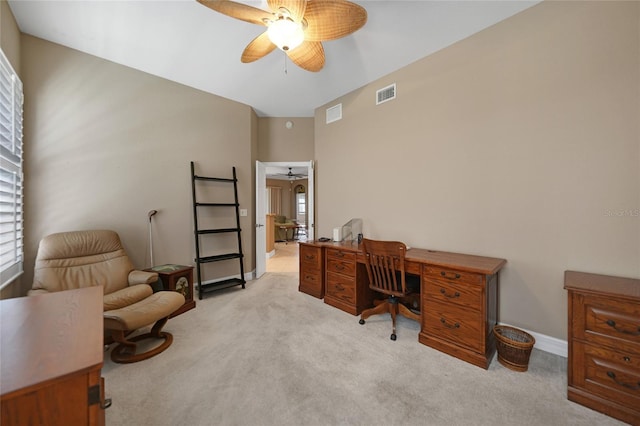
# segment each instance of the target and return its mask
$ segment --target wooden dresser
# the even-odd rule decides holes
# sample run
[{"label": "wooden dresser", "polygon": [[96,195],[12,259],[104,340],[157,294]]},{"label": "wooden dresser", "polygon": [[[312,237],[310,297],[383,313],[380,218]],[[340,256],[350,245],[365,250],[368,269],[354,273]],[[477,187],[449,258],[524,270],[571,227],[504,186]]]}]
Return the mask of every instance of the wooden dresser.
[{"label": "wooden dresser", "polygon": [[640,425],[640,280],[570,271],[565,271],[565,287],[568,291],[568,399],[634,425]]},{"label": "wooden dresser", "polygon": [[49,294],[11,299],[0,301],[0,351],[1,415],[0,422],[1,426],[24,425],[105,425],[104,388],[101,376],[103,361],[103,296],[102,287],[95,287],[64,291]]}]

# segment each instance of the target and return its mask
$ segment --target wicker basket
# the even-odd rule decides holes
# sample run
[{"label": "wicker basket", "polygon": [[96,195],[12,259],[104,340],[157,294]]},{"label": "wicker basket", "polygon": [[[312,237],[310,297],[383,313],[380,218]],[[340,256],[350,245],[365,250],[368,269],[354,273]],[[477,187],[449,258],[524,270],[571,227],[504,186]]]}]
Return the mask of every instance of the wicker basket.
[{"label": "wicker basket", "polygon": [[496,344],[498,355],[498,360],[501,364],[510,369],[516,371],[523,372],[527,371],[530,355],[535,342],[534,337],[524,331],[511,327],[503,325],[496,325],[493,330],[496,338]]}]

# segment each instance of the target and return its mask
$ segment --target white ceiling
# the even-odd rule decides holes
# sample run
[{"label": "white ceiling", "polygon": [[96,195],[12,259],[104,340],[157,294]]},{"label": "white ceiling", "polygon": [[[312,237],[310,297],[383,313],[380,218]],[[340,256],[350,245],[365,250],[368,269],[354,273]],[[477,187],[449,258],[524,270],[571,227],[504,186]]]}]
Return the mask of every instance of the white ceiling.
[{"label": "white ceiling", "polygon": [[[348,37],[323,43],[326,57],[326,66],[318,74],[302,70],[286,59],[284,53],[278,50],[251,64],[240,63],[240,56],[246,45],[263,31],[264,27],[237,20],[215,12],[192,0],[67,1],[51,0],[9,0],[9,4],[22,32],[170,80],[249,105],[262,117],[312,117],[316,108],[534,5],[539,1],[438,1],[424,0],[402,1],[354,1],[367,9],[369,22],[361,29]],[[267,10],[266,2],[245,0],[241,2]]]}]

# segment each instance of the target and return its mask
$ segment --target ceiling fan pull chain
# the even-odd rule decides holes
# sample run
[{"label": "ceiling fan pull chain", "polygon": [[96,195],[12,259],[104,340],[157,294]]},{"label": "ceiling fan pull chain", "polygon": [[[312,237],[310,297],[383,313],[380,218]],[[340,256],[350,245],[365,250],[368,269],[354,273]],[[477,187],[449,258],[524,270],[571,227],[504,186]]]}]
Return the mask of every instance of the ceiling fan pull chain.
[{"label": "ceiling fan pull chain", "polygon": [[282,55],[284,56],[284,74],[286,75],[288,74],[287,65],[287,56],[286,54]]}]

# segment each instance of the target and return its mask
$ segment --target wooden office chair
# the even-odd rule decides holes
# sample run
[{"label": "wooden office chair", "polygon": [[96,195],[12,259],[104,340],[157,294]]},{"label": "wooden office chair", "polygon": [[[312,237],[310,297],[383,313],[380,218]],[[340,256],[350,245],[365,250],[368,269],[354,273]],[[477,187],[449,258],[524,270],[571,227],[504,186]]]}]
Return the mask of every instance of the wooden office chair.
[{"label": "wooden office chair", "polygon": [[360,324],[365,324],[365,319],[375,314],[391,313],[393,330],[390,339],[396,341],[396,318],[398,314],[413,320],[420,321],[420,315],[413,312],[398,300],[412,293],[420,293],[420,278],[410,276],[408,281],[405,272],[405,258],[406,246],[403,242],[391,241],[377,241],[364,238],[363,243],[363,248],[366,260],[366,266],[369,279],[369,285],[372,290],[390,296],[372,308],[364,310],[361,314]]}]

